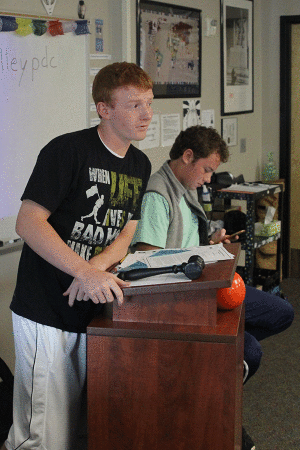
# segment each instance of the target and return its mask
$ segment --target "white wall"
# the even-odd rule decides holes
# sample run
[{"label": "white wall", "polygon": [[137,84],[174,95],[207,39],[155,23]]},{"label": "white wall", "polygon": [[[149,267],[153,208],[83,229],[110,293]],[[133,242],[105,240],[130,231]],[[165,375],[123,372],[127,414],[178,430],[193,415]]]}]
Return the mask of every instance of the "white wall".
[{"label": "white wall", "polygon": [[263,164],[267,163],[267,154],[270,150],[274,152],[274,159],[279,168],[280,122],[280,16],[293,15],[300,15],[300,3],[294,0],[270,0],[261,2],[261,8],[263,20],[263,26],[261,29],[262,43],[263,41],[262,52],[262,89],[263,93],[262,100],[262,111],[263,115],[262,128],[262,156]]}]

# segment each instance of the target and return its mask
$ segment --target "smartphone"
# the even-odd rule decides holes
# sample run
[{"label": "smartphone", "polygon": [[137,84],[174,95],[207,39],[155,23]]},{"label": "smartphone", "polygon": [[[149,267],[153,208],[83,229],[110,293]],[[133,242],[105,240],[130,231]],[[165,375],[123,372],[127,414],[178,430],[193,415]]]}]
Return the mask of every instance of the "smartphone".
[{"label": "smartphone", "polygon": [[241,235],[242,234],[246,232],[246,230],[241,230],[239,231],[234,233],[228,236],[227,239],[231,240],[235,238],[235,236]]}]

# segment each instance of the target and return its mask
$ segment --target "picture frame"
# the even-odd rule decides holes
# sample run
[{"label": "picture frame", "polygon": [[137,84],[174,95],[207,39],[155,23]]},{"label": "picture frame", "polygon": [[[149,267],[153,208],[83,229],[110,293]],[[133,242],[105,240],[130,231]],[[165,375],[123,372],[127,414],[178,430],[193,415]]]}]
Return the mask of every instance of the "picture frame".
[{"label": "picture frame", "polygon": [[231,146],[236,146],[238,143],[238,136],[237,131],[238,123],[237,118],[233,118],[229,117],[231,118],[225,118],[221,119],[221,132],[222,136],[226,143],[228,147]]},{"label": "picture frame", "polygon": [[185,98],[201,96],[201,10],[187,7],[164,3],[160,3],[150,0],[137,0],[136,6],[137,14],[137,64],[147,72],[154,82],[153,88],[154,98]]},{"label": "picture frame", "polygon": [[253,1],[249,0],[220,0],[221,16],[221,115],[225,115],[251,113],[254,111],[254,82],[253,59]]}]

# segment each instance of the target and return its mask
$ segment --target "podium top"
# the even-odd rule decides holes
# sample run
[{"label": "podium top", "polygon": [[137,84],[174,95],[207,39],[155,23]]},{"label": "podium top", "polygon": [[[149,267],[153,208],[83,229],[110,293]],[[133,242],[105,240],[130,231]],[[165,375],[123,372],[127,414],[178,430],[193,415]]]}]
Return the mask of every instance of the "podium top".
[{"label": "podium top", "polygon": [[123,289],[124,296],[147,294],[165,293],[172,292],[183,292],[199,290],[216,289],[226,287],[230,287],[232,283],[236,268],[239,254],[241,249],[241,245],[238,241],[237,243],[225,244],[227,250],[235,256],[235,258],[206,265],[199,279],[182,283],[154,284],[153,285],[149,284],[144,286],[131,286]]}]

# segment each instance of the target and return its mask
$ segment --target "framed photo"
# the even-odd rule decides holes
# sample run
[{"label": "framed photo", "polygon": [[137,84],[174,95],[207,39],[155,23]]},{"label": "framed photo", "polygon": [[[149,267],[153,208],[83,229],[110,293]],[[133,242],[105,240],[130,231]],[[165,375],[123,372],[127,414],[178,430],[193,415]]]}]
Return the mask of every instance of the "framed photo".
[{"label": "framed photo", "polygon": [[223,118],[225,119],[221,119],[221,131],[223,139],[224,139],[228,146],[235,146],[238,144],[237,137],[237,118]]},{"label": "framed photo", "polygon": [[154,83],[153,91],[155,98],[171,98],[200,97],[201,93],[201,10],[147,0],[137,0],[137,64],[145,70],[151,77]]},{"label": "framed photo", "polygon": [[249,113],[253,112],[254,108],[253,58],[253,2],[250,0],[221,0],[221,115]]}]

